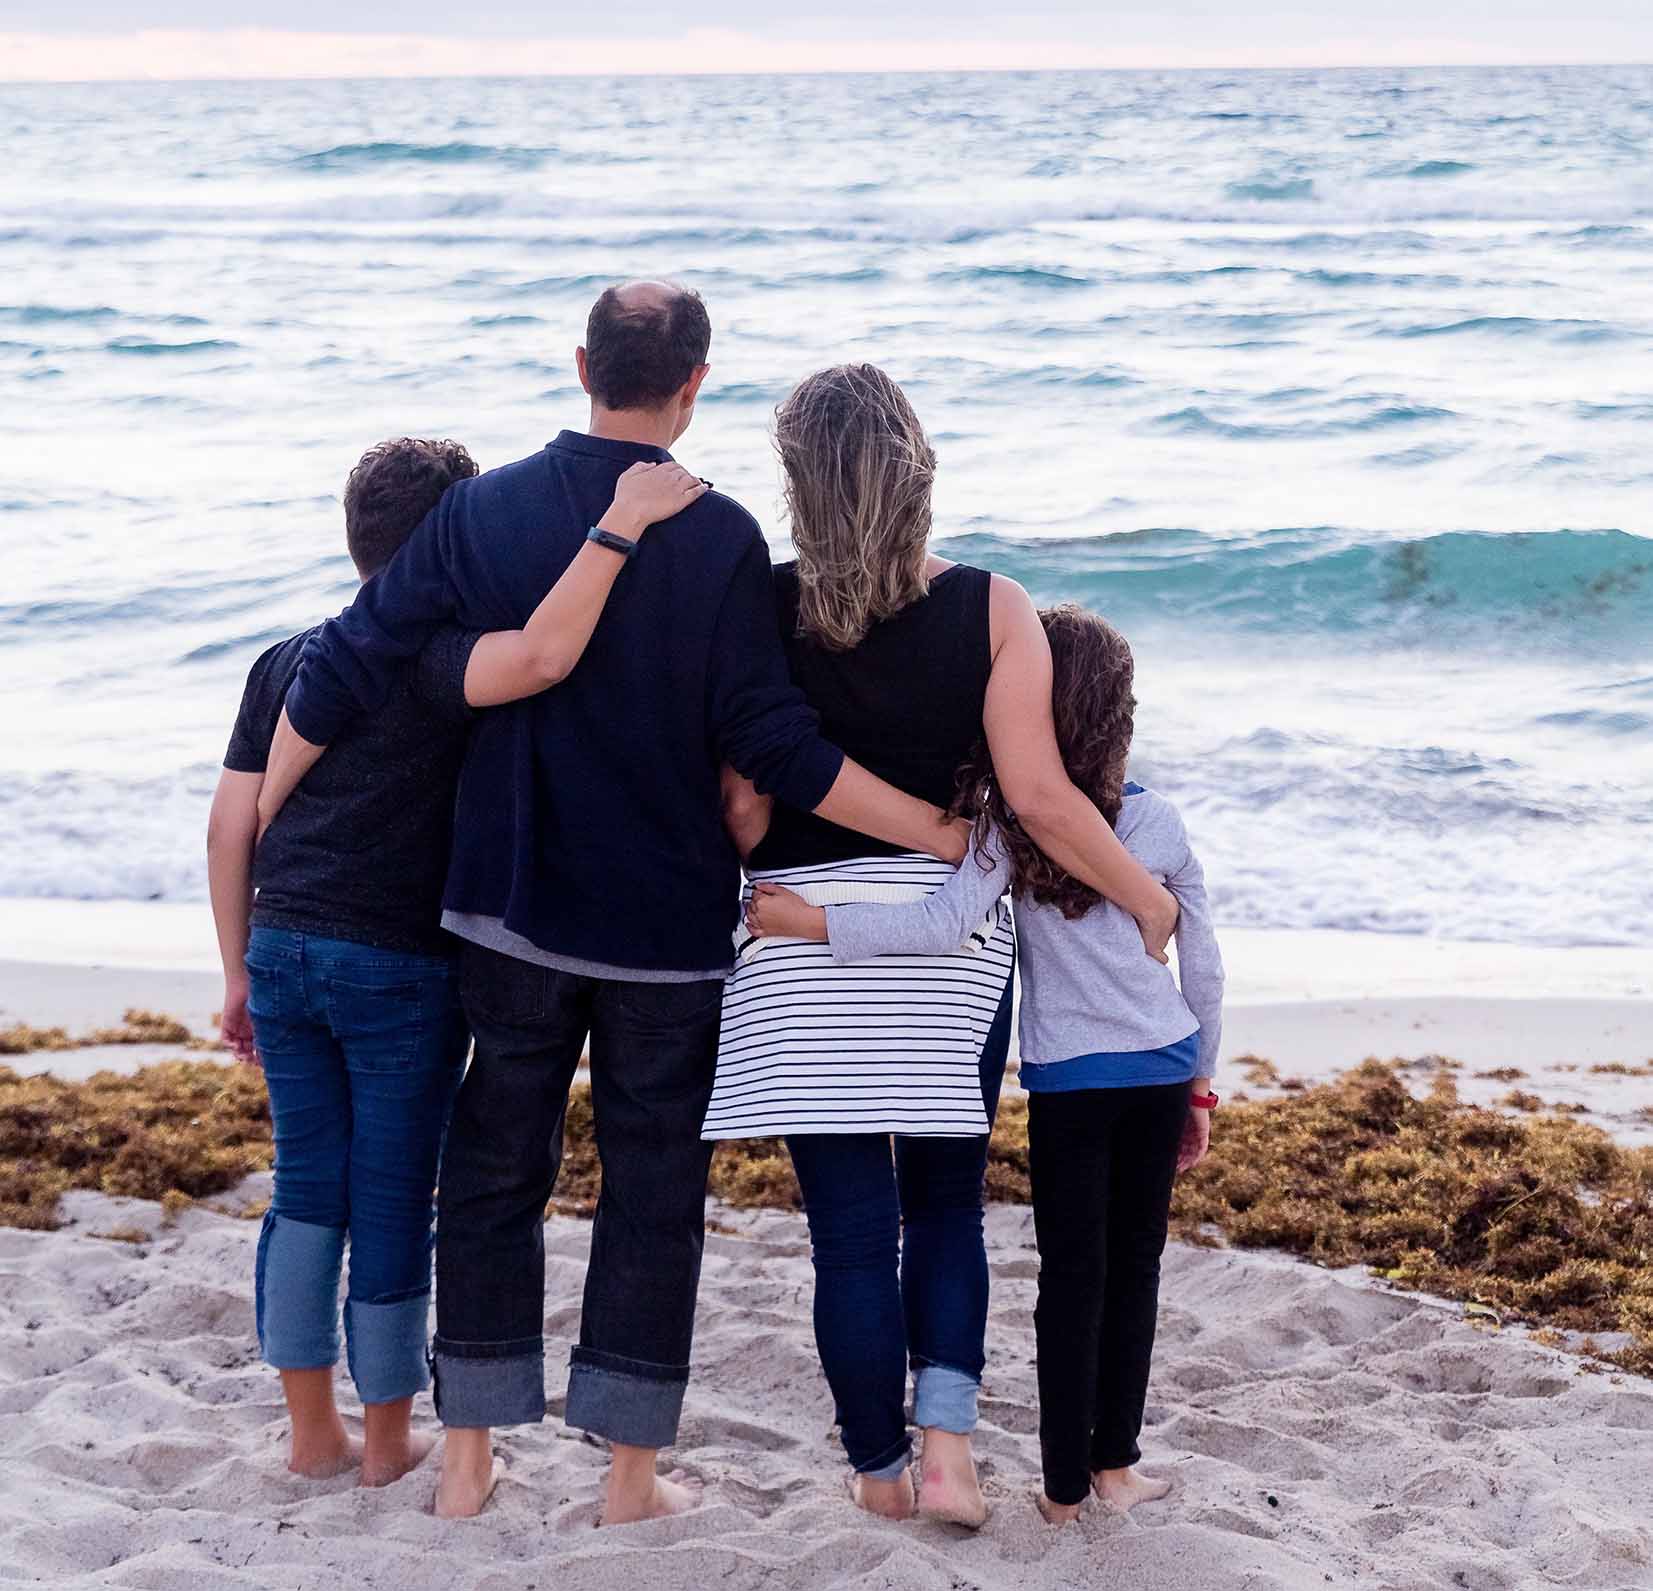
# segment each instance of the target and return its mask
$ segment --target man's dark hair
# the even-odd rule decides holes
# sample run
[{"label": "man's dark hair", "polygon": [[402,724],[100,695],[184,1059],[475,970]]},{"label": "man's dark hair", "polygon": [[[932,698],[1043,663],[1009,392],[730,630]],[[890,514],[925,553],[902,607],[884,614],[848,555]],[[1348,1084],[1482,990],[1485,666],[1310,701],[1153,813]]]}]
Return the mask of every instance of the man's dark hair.
[{"label": "man's dark hair", "polygon": [[377,572],[392,558],[453,482],[478,475],[478,467],[465,448],[453,441],[400,438],[380,443],[365,453],[350,474],[344,492],[347,544],[351,556],[364,579]]},{"label": "man's dark hair", "polygon": [[711,333],[709,317],[698,292],[676,287],[669,302],[626,305],[618,288],[609,288],[598,299],[590,312],[585,343],[588,379],[593,399],[609,410],[659,408],[681,389],[708,355]]}]

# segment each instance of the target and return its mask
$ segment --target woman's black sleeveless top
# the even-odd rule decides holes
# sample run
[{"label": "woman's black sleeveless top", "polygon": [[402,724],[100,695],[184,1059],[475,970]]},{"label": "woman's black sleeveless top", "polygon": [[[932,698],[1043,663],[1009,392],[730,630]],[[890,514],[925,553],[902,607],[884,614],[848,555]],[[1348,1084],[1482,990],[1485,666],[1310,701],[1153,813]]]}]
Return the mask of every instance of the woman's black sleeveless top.
[{"label": "woman's black sleeveless top", "polygon": [[[981,739],[986,689],[992,664],[989,616],[990,572],[955,564],[930,581],[929,594],[873,628],[853,651],[832,651],[798,633],[799,584],[795,564],[786,564],[774,571],[781,632],[793,679],[820,717],[822,734],[860,764],[903,791],[946,809],[954,799],[959,771]],[[753,869],[792,868],[873,855],[898,854],[901,849],[777,802],[769,831],[747,864]]]}]

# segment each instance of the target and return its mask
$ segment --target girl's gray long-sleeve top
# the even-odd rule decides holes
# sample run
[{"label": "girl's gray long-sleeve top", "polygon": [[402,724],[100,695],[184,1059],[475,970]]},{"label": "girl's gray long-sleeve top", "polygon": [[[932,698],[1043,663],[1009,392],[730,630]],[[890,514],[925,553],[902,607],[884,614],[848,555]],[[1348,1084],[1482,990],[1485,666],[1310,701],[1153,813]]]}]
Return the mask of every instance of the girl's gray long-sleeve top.
[{"label": "girl's gray long-sleeve top", "polygon": [[[1176,807],[1162,796],[1129,784],[1115,830],[1129,852],[1176,896],[1181,910],[1176,935],[1178,975],[1147,955],[1135,919],[1105,899],[1077,920],[1065,919],[1058,908],[1018,897],[1014,905],[1021,961],[1020,1052],[1023,1066],[1047,1065],[1085,1055],[1152,1051],[1199,1034],[1198,1076],[1214,1075],[1220,1046],[1224,976],[1201,869]],[[994,910],[1012,881],[1010,866],[999,835],[988,840],[989,867],[972,850],[949,885],[921,900],[898,904],[859,903],[827,906],[828,931],[835,960],[848,963],[885,953],[938,955],[964,947]]]}]

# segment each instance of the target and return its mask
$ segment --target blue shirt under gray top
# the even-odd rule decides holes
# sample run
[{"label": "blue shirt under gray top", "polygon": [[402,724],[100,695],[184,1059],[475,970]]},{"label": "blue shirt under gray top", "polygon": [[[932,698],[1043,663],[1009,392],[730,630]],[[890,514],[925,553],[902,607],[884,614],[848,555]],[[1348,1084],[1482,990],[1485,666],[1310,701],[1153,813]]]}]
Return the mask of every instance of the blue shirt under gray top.
[{"label": "blue shirt under gray top", "polygon": [[[1018,897],[1014,902],[1021,965],[1020,1046],[1023,1085],[1031,1090],[1169,1083],[1215,1074],[1220,1046],[1224,975],[1201,870],[1176,807],[1166,799],[1133,784],[1127,787],[1115,832],[1132,855],[1176,896],[1181,910],[1176,936],[1178,975],[1146,954],[1137,924],[1125,910],[1104,900],[1077,920],[1066,920],[1058,908]],[[826,907],[833,958],[845,964],[882,953],[943,954],[963,946],[1011,884],[1011,870],[1000,839],[989,840],[989,868],[972,851],[950,884],[922,900],[901,904],[847,904]]]}]

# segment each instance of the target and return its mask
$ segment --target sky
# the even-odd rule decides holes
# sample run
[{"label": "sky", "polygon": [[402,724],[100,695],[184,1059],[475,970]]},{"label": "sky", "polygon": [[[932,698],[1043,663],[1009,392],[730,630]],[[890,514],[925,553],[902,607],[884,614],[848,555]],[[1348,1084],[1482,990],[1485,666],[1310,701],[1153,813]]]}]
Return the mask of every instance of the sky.
[{"label": "sky", "polygon": [[648,72],[880,70],[1072,67],[1219,67],[1653,62],[1653,0],[1234,0],[1033,0],[1026,11],[963,0],[702,0],[698,6],[647,0],[611,7],[518,0],[162,0],[4,0],[0,5],[0,80],[361,76]]}]

